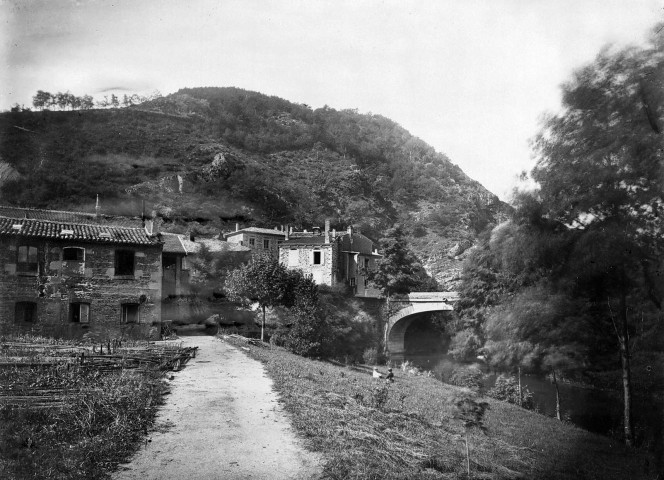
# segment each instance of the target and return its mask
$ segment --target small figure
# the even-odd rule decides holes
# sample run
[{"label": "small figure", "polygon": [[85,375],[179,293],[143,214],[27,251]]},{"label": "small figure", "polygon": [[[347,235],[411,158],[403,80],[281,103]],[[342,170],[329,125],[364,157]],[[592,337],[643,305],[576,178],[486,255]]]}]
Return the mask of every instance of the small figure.
[{"label": "small figure", "polygon": [[388,372],[386,376],[386,380],[389,382],[394,382],[394,375],[392,369],[393,368],[388,368]]},{"label": "small figure", "polygon": [[376,367],[373,368],[373,372],[372,374],[373,378],[383,379],[383,375],[378,372],[376,368]]}]

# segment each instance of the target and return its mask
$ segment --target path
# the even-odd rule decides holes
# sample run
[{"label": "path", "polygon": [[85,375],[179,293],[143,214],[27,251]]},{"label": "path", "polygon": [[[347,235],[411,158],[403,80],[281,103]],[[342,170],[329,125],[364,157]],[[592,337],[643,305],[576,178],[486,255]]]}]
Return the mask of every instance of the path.
[{"label": "path", "polygon": [[260,362],[249,358],[236,348],[215,337],[198,336],[182,338],[185,345],[200,346],[196,358],[190,360],[182,371],[174,373],[171,391],[157,418],[157,423],[172,425],[163,432],[151,432],[150,442],[140,450],[128,464],[121,465],[112,480],[143,480],[282,479],[309,479],[320,473],[320,461],[318,456],[304,450],[291,428]]}]

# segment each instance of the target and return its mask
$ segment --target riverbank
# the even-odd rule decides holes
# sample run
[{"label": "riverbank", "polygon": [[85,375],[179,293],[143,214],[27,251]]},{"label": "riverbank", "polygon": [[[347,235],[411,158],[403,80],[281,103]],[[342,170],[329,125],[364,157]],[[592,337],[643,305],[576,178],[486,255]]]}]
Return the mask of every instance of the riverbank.
[{"label": "riverbank", "polygon": [[[408,376],[398,371],[396,383],[390,384],[372,378],[368,373],[296,356],[281,349],[241,344],[249,355],[262,361],[297,431],[310,449],[324,456],[324,478],[364,478],[407,479],[465,478],[465,447],[462,441],[464,429],[454,417],[454,400],[468,394],[465,390],[442,383],[432,378]],[[548,479],[654,479],[651,457],[643,450],[627,448],[612,440],[499,401],[482,399],[490,404],[485,419],[487,434],[474,429],[469,436],[472,478],[499,479],[529,478]]]}]

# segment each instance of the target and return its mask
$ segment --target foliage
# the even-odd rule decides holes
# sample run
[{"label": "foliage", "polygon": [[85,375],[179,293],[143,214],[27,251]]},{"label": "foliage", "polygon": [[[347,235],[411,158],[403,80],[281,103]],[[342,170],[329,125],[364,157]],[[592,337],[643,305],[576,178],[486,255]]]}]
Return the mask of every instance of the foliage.
[{"label": "foliage", "polygon": [[449,347],[448,353],[457,361],[474,361],[482,344],[480,337],[471,329],[465,329],[455,333],[452,337]]},{"label": "foliage", "polygon": [[[249,345],[249,355],[262,361],[291,419],[293,427],[322,458],[323,476],[327,478],[368,478],[421,480],[441,477],[464,478],[466,474],[464,445],[457,441],[466,430],[454,417],[454,402],[461,394],[458,388],[443,383],[433,378],[403,375],[389,386],[389,394],[382,410],[369,407],[368,393],[377,382],[366,372],[338,366],[330,362],[317,361],[295,356],[280,348],[266,349]],[[491,433],[483,436],[477,428],[467,432],[472,445],[472,467],[483,476],[497,480],[506,480],[518,477],[557,480],[572,478],[601,478],[609,480],[651,478],[653,473],[644,471],[644,461],[653,459],[640,449],[628,449],[609,439],[503,402],[486,399],[491,408],[484,413],[484,424]]]},{"label": "foliage", "polygon": [[371,347],[364,350],[362,357],[365,364],[370,365],[378,365],[379,354],[377,348]]},{"label": "foliage", "polygon": [[488,403],[484,402],[480,402],[469,396],[463,396],[456,400],[454,404],[456,409],[454,415],[455,419],[460,420],[465,429],[466,463],[466,472],[469,479],[471,474],[470,465],[470,457],[468,435],[468,431],[473,428],[477,428],[485,432],[484,417],[485,413],[488,407]]},{"label": "foliage", "polygon": [[230,272],[240,267],[247,260],[246,256],[230,251],[212,252],[205,244],[201,244],[200,248],[195,255],[190,257],[190,284],[193,291],[202,296],[210,296],[221,291],[224,284]]},{"label": "foliage", "polygon": [[275,257],[269,254],[261,254],[253,256],[250,262],[230,272],[224,283],[224,291],[230,300],[237,301],[244,303],[255,302],[261,307],[263,315],[261,326],[261,341],[264,341],[265,317],[265,308],[281,305],[288,294],[288,287],[292,287],[287,270]]},{"label": "foliage", "polygon": [[383,257],[378,263],[378,267],[374,270],[367,272],[368,279],[376,285],[385,296],[408,293],[423,285],[428,286],[431,290],[431,282],[422,266],[413,253],[408,249],[403,231],[399,225],[385,231],[385,236],[380,241]]},{"label": "foliage", "polygon": [[461,366],[454,369],[448,381],[450,384],[471,389],[478,392],[483,390],[484,384],[485,374],[478,368],[472,366],[470,367],[465,367]]},{"label": "foliage", "polygon": [[[88,109],[74,113],[63,111],[19,112],[0,115],[0,156],[22,175],[2,192],[2,202],[35,207],[80,209],[100,194],[103,205],[132,196],[148,199],[162,215],[175,224],[200,220],[217,229],[224,229],[238,221],[253,224],[321,225],[328,217],[337,230],[355,224],[367,235],[377,238],[397,221],[404,225],[406,241],[411,249],[437,273],[456,261],[438,253],[441,245],[472,241],[475,219],[493,218],[502,207],[498,200],[444,156],[385,117],[348,110],[338,111],[328,107],[316,110],[281,99],[235,88],[186,89],[168,96],[143,101],[136,107],[133,96],[117,100],[130,108]],[[173,191],[168,185],[177,174],[185,180],[186,192]],[[415,226],[426,223],[426,235],[413,242]],[[104,108],[113,106],[112,95],[97,106]],[[211,168],[221,154],[221,169]],[[440,217],[424,215],[431,207]]]},{"label": "foliage", "polygon": [[500,375],[498,376],[494,385],[487,393],[487,395],[493,398],[517,405],[527,409],[533,409],[535,405],[534,403],[533,394],[527,387],[521,389],[520,393],[517,379],[512,376]]}]

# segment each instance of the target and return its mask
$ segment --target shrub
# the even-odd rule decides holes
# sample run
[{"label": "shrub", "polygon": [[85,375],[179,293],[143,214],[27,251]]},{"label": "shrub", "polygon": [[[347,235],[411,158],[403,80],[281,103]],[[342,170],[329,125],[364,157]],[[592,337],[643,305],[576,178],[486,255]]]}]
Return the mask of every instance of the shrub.
[{"label": "shrub", "polygon": [[370,365],[376,365],[378,362],[378,352],[376,348],[375,347],[371,347],[364,350],[363,355],[363,359],[365,364]]},{"label": "shrub", "polygon": [[510,403],[518,405],[521,404],[522,407],[533,410],[534,406],[533,393],[526,388],[522,387],[521,396],[521,403],[519,400],[519,389],[517,379],[511,376],[500,375],[496,380],[495,384],[487,393],[490,397]]},{"label": "shrub", "polygon": [[452,339],[449,349],[449,353],[456,361],[466,361],[473,360],[477,357],[478,350],[481,346],[481,341],[475,332],[469,329],[465,329],[456,333]]},{"label": "shrub", "polygon": [[388,384],[381,383],[373,386],[370,392],[370,406],[377,409],[382,410],[385,406],[388,400],[389,392]]},{"label": "shrub", "polygon": [[477,367],[460,367],[454,370],[448,382],[454,385],[468,388],[479,391],[483,389],[485,376]]}]

